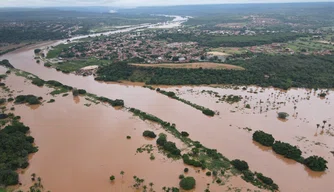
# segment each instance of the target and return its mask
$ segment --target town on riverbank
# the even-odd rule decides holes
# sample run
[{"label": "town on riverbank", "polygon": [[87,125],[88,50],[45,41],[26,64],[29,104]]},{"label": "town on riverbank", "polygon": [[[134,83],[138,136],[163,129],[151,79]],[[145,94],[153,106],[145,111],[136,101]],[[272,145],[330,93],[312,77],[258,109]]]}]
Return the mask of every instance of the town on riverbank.
[{"label": "town on riverbank", "polygon": [[[331,8],[325,3],[318,3],[324,15],[319,15],[313,4],[273,5],[269,13],[265,5],[259,5],[264,10],[243,11],[241,6],[190,6],[188,13],[175,10],[149,10],[133,9],[134,13],[124,11],[105,13],[55,10],[55,15],[68,14],[67,19],[40,21],[13,18],[0,22],[8,32],[14,29],[28,30],[26,34],[12,34],[16,42],[3,38],[4,52],[0,57],[1,87],[0,103],[2,107],[0,134],[0,192],[19,191],[174,191],[330,191],[334,190],[331,184],[334,154],[333,141],[334,130],[331,111],[333,107],[333,34]],[[38,38],[29,27],[37,25],[43,39]],[[202,13],[195,10],[205,8],[211,11]],[[309,11],[295,14],[296,10],[305,10]],[[81,14],[87,17],[76,20]],[[254,5],[248,5],[248,10],[252,9]]]}]

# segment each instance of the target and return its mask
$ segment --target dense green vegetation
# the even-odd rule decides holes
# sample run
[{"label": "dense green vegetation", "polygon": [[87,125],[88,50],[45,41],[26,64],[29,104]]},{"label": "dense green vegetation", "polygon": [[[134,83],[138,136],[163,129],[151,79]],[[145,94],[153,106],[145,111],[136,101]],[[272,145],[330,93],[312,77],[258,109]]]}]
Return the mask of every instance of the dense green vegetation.
[{"label": "dense green vegetation", "polygon": [[35,49],[34,52],[35,54],[39,54],[41,51],[41,49]]},{"label": "dense green vegetation", "polygon": [[288,143],[283,142],[279,141],[276,141],[272,146],[273,151],[274,151],[278,154],[282,155],[287,158],[289,158],[295,160],[299,162],[302,162],[303,158],[301,156],[302,153],[300,149],[299,149],[295,146],[293,146]]},{"label": "dense green vegetation", "polygon": [[39,98],[33,95],[19,95],[15,98],[15,102],[14,103],[18,104],[22,104],[27,103],[31,105],[39,104],[41,103]]},{"label": "dense green vegetation", "polygon": [[124,107],[124,101],[120,99],[112,100],[108,98],[102,97],[97,97],[97,101],[98,99],[99,101],[109,103],[111,106],[116,107]]},{"label": "dense green vegetation", "polygon": [[189,158],[191,157],[187,154],[183,154],[185,155],[182,155],[183,162],[188,165],[196,167],[201,167],[205,168],[204,162],[199,161],[193,158]]},{"label": "dense green vegetation", "polygon": [[112,176],[111,175],[109,179],[111,180],[109,181],[114,181],[115,180],[115,176],[113,175]]},{"label": "dense green vegetation", "polygon": [[46,40],[59,39],[63,39],[67,37],[69,37],[65,33],[46,31],[32,28],[27,30],[23,27],[9,27],[7,28],[1,28],[0,33],[0,38],[2,43],[6,42],[7,43],[17,43],[27,41]]},{"label": "dense green vegetation", "polygon": [[274,183],[272,179],[263,175],[262,173],[256,173],[257,178],[261,180],[263,182],[268,185],[272,185]]},{"label": "dense green vegetation", "polygon": [[[181,133],[177,130],[175,125],[165,121],[155,116],[146,113],[134,108],[130,108],[129,111],[143,120],[149,120],[157,123],[161,125],[165,130],[173,135],[184,143],[190,147],[192,147],[191,152],[185,153],[187,154],[182,154],[182,158],[184,163],[195,167],[201,167],[203,170],[207,168],[213,172],[211,173],[222,173],[219,176],[224,176],[225,171],[231,170],[230,161],[215,149],[211,149],[204,147],[199,141],[194,141],[187,137],[183,137]],[[274,190],[278,189],[278,186],[276,184],[268,185],[262,182],[257,178],[253,176],[250,180],[245,177],[241,177],[246,181],[251,183],[256,186],[262,188]],[[246,174],[251,175],[255,175],[248,169]],[[217,183],[221,183],[222,181],[218,176],[216,181]],[[164,143],[167,141],[166,140],[162,138],[159,142]]]},{"label": "dense green vegetation", "polygon": [[152,138],[156,138],[156,134],[152,131],[147,130],[143,132],[143,136],[146,137]]},{"label": "dense green vegetation", "polygon": [[253,135],[253,140],[265,146],[271,147],[274,144],[275,140],[271,134],[268,134],[262,131],[255,131]]},{"label": "dense green vegetation", "polygon": [[[308,167],[312,170],[317,171],[325,171],[327,168],[327,161],[321,157],[315,156],[311,156],[305,159],[302,155],[302,151],[298,148],[287,143],[279,141],[275,141],[275,140],[271,134],[268,134],[262,131],[255,131],[253,135],[253,140],[265,146],[271,146],[274,152],[278,154],[282,155],[286,158],[292,159],[298,162],[303,164]],[[266,178],[263,179],[266,180]]]},{"label": "dense green vegetation", "polygon": [[267,34],[251,36],[229,36],[207,35],[184,34],[182,33],[164,33],[158,35],[155,39],[162,40],[166,40],[166,39],[170,42],[198,42],[200,46],[215,47],[240,47],[260,45],[266,44],[270,44],[276,42],[285,42],[296,39],[305,35],[294,33],[283,33]]},{"label": "dense green vegetation", "polygon": [[38,78],[35,78],[32,80],[32,84],[39,86],[43,86],[45,83],[45,81]]},{"label": "dense green vegetation", "polygon": [[167,141],[167,136],[164,134],[160,134],[158,139],[157,139],[156,143],[169,153],[168,155],[171,155],[173,157],[179,157],[181,155],[181,151],[177,148],[174,142]]},{"label": "dense green vegetation", "polygon": [[304,164],[312,170],[315,171],[324,171],[328,168],[326,164],[329,163],[326,160],[321,157],[315,156],[311,156],[309,157],[304,160]]},{"label": "dense green vegetation", "polygon": [[231,163],[234,167],[240,171],[248,170],[249,168],[248,163],[242,160],[236,159],[234,160],[232,160]]},{"label": "dense green vegetation", "polygon": [[265,87],[270,86],[286,89],[293,87],[320,88],[330,88],[334,87],[334,65],[331,64],[334,62],[334,56],[312,56],[294,55],[284,56],[280,55],[274,56],[269,56],[263,55],[253,59],[234,61],[230,63],[244,67],[247,70],[224,70],[202,69],[179,69],[159,68],[139,67],[128,65],[124,62],[116,63],[106,66],[100,67],[97,72],[98,76],[95,80],[112,81],[126,80],[135,81],[146,82],[146,84],[161,84],[174,85],[191,84],[195,85],[204,84],[224,84],[247,85],[256,85]]},{"label": "dense green vegetation", "polygon": [[210,116],[214,116],[215,114],[215,112],[214,111],[199,105],[192,103],[191,102],[181,98],[177,96],[176,95],[174,92],[170,91],[168,92],[160,89],[158,90],[157,88],[157,92],[158,92],[167,96],[171,98],[175,99],[184,103],[191,106],[192,107],[201,111],[202,111],[203,114]]},{"label": "dense green vegetation", "polygon": [[186,177],[182,179],[179,184],[181,188],[185,190],[189,190],[194,189],[196,184],[196,180],[192,177]]},{"label": "dense green vegetation", "polygon": [[3,66],[9,68],[14,68],[14,66],[10,64],[10,63],[7,59],[3,59],[5,60],[0,61],[0,66]]},{"label": "dense green vegetation", "polygon": [[189,133],[184,131],[182,131],[181,134],[183,137],[188,137],[189,135]]},{"label": "dense green vegetation", "polygon": [[56,87],[58,87],[65,86],[63,84],[57,81],[53,80],[48,80],[50,81],[46,81],[45,84]]},{"label": "dense green vegetation", "polygon": [[282,119],[286,119],[289,115],[288,113],[284,112],[279,112],[278,114],[278,118]]},{"label": "dense green vegetation", "polygon": [[82,95],[87,93],[86,90],[82,89],[78,89],[78,93]]},{"label": "dense green vegetation", "polygon": [[0,160],[0,186],[4,185],[5,186],[18,184],[18,175],[16,171],[19,168],[25,168],[29,165],[28,160],[28,155],[31,153],[35,153],[38,149],[33,146],[34,139],[30,136],[25,135],[29,132],[29,127],[28,127],[17,121],[13,120],[10,125],[8,125],[4,128],[0,130],[0,155],[1,153]]},{"label": "dense green vegetation", "polygon": [[[70,38],[69,35],[88,34],[92,32],[97,32],[115,30],[109,27],[113,26],[128,25],[133,25],[145,23],[155,23],[167,21],[171,19],[163,16],[156,16],[145,13],[141,14],[121,14],[119,13],[109,14],[109,10],[105,9],[101,14],[101,10],[89,11],[83,9],[77,10],[74,9],[70,10],[61,10],[57,8],[52,9],[48,8],[32,9],[2,9],[0,12],[0,43],[15,43],[37,41],[43,41]],[[79,30],[74,30],[75,26],[79,26]]]}]

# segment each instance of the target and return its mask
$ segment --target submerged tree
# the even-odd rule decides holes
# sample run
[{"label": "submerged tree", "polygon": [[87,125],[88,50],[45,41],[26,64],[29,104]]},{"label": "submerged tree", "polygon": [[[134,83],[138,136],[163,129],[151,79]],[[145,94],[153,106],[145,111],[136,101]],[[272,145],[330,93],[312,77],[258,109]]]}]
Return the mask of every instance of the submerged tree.
[{"label": "submerged tree", "polygon": [[194,189],[196,184],[196,180],[192,177],[186,177],[182,179],[179,184],[181,188],[185,190],[189,190]]},{"label": "submerged tree", "polygon": [[111,176],[110,177],[110,181],[114,181],[115,180],[115,176],[113,175]]},{"label": "submerged tree", "polygon": [[309,157],[304,160],[304,164],[312,170],[315,171],[324,171],[328,168],[327,165],[327,161],[321,157],[317,156],[311,156]]},{"label": "submerged tree", "polygon": [[279,112],[278,114],[278,118],[282,119],[286,119],[289,115],[288,113],[284,112]]}]

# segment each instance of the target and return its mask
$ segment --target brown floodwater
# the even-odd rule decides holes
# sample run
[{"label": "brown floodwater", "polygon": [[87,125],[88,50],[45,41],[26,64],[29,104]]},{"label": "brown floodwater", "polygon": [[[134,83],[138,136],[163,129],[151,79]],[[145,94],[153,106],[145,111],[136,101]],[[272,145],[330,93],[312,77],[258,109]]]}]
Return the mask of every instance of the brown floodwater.
[{"label": "brown floodwater", "polygon": [[[94,77],[83,77],[70,74],[65,74],[36,63],[33,57],[33,48],[25,48],[0,57],[8,59],[15,67],[32,73],[46,80],[55,80],[74,87],[85,89],[89,92],[114,99],[118,98],[123,99],[127,107],[134,107],[157,116],[166,121],[174,123],[180,131],[187,131],[193,140],[197,140],[208,147],[216,149],[230,159],[240,158],[247,161],[252,169],[272,178],[279,186],[282,191],[334,191],[334,185],[330,182],[334,176],[334,171],[333,155],[329,152],[334,150],[334,131],[328,125],[334,126],[333,116],[333,104],[334,94],[331,90],[325,99],[320,99],[317,95],[320,91],[301,89],[292,89],[285,92],[271,88],[248,87],[248,91],[236,90],[231,88],[193,87],[178,87],[165,89],[177,91],[177,95],[194,103],[219,111],[220,115],[210,118],[204,115],[199,111],[187,105],[145,88],[135,85],[113,84],[94,81]],[[25,107],[21,107],[23,120],[32,127],[38,125],[41,120],[47,124],[48,130],[39,126],[36,137],[40,134],[41,140],[51,131],[53,136],[59,131],[57,139],[49,136],[45,143],[38,144],[41,150],[32,157],[32,165],[48,174],[47,168],[54,167],[55,171],[50,177],[45,177],[45,185],[57,186],[57,180],[52,175],[60,176],[56,171],[65,165],[58,163],[57,159],[65,159],[69,155],[81,152],[86,155],[79,155],[78,162],[67,160],[67,164],[74,164],[74,168],[68,166],[65,173],[77,177],[86,178],[88,174],[83,167],[92,168],[81,161],[83,157],[99,165],[101,159],[94,159],[97,153],[107,153],[111,156],[106,161],[112,161],[112,157],[118,157],[121,153],[114,151],[122,146],[120,142],[131,143],[135,141],[136,137],[128,141],[124,139],[129,132],[121,124],[129,125],[134,122],[138,128],[141,121],[134,121],[127,112],[102,109],[96,106],[86,107],[80,104],[86,99],[81,98],[77,105],[72,99],[66,101],[63,108],[61,108],[56,97],[56,103],[48,104],[33,111]],[[276,139],[296,145],[303,151],[303,156],[319,155],[327,159],[329,169],[324,173],[316,173],[306,168],[302,165],[286,159],[274,153],[269,149],[261,147],[252,141],[252,133],[256,130],[262,130],[272,134]],[[219,102],[217,98],[200,92],[204,90],[211,90],[217,92],[221,95],[231,94],[244,96],[240,102],[232,105]],[[48,163],[34,162],[41,153],[43,145],[58,151]],[[107,132],[107,127],[115,128],[113,134],[117,147],[111,146],[103,148],[103,141]],[[146,171],[159,171],[146,161],[141,164],[134,164],[130,167]],[[177,170],[177,176],[183,168],[182,163],[178,162],[166,163],[166,171]],[[105,178],[114,173],[107,171],[108,167],[101,166],[101,170],[94,167],[95,173],[88,172],[96,177],[100,174]],[[290,114],[288,121],[280,121],[277,117],[277,113],[283,111]],[[71,111],[66,113],[67,123],[71,126],[58,130],[64,125],[60,115],[66,111]],[[131,148],[122,148],[122,153],[134,152],[138,145]],[[117,164],[117,166],[111,163],[110,170],[126,169]],[[81,129],[83,141],[73,140],[79,132]],[[70,187],[71,180],[66,174],[66,180],[64,186]],[[124,120],[115,121],[112,114],[116,117],[124,115]],[[51,144],[46,143],[53,140],[66,144],[59,147],[55,141]],[[152,174],[155,183],[162,182],[156,175]],[[176,179],[170,182],[177,184],[177,178],[166,176],[170,179]],[[323,120],[327,120],[325,128],[322,132]],[[86,182],[107,182],[93,179]],[[246,103],[251,105],[251,109],[244,109]],[[241,181],[237,186],[250,185]],[[252,132],[242,129],[247,127],[252,128]],[[95,131],[87,130],[88,124]],[[96,137],[93,144],[90,136]],[[96,123],[103,128],[95,128]],[[83,171],[76,172],[75,167]],[[105,117],[101,123],[100,116]],[[139,159],[143,154],[135,156]],[[80,113],[81,117],[73,114]],[[57,112],[50,115],[51,111]],[[253,88],[253,94],[249,90]],[[144,122],[143,127],[148,126]],[[316,124],[320,124],[318,130]],[[149,159],[147,154],[145,160]],[[138,136],[142,133],[138,131]],[[67,134],[72,134],[70,138]],[[130,175],[125,174],[131,179]]]},{"label": "brown floodwater", "polygon": [[[212,177],[206,177],[204,170],[197,173],[195,169],[184,165],[181,160],[173,161],[157,151],[155,140],[145,139],[142,135],[143,130],[153,130],[156,134],[163,133],[167,134],[158,126],[135,117],[124,109],[115,109],[102,104],[95,104],[88,101],[83,97],[74,97],[70,95],[65,97],[59,95],[54,97],[49,94],[53,89],[45,87],[41,88],[33,85],[22,77],[11,74],[6,78],[5,83],[11,90],[15,90],[13,96],[21,94],[33,94],[37,96],[42,96],[44,101],[42,105],[35,105],[31,106],[9,103],[7,107],[15,107],[15,114],[21,116],[21,121],[31,128],[31,134],[35,139],[35,144],[39,147],[39,151],[30,157],[30,166],[20,174],[21,189],[28,190],[31,185],[31,174],[35,173],[42,178],[42,182],[46,190],[56,191],[135,191],[131,186],[135,183],[132,176],[137,176],[144,179],[147,186],[150,182],[154,182],[153,190],[160,191],[163,186],[172,187],[178,187],[178,177],[186,166],[191,170],[185,175],[195,177],[197,182],[196,191],[205,191],[208,182],[212,191],[227,190],[228,187],[236,187],[248,189],[256,189],[238,177],[232,177],[224,187],[212,184]],[[149,144],[153,145],[155,160],[150,160],[150,156],[147,152],[136,153],[137,148]],[[175,142],[180,149],[187,147],[169,135],[168,140]],[[111,183],[108,178],[115,174],[116,180]],[[55,99],[55,103],[45,103],[52,98]],[[8,93],[2,92],[1,97],[7,96]],[[121,170],[125,172],[124,177],[120,175]],[[83,105],[91,103],[90,107]],[[129,135],[132,139],[126,139]]]}]

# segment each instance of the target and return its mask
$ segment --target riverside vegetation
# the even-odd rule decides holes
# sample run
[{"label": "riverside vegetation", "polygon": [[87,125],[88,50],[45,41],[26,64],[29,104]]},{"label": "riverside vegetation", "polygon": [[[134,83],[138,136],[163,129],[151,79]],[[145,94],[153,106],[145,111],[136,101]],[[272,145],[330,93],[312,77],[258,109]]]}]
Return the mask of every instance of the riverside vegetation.
[{"label": "riverside vegetation", "polygon": [[[165,91],[159,88],[156,89],[157,92],[182,102],[198,110],[202,111],[202,113],[208,116],[214,116],[215,114],[216,113],[212,110],[196,104],[192,103],[191,102],[181,98],[177,96],[176,95],[174,92],[170,91]],[[149,89],[154,90],[154,88],[150,86],[143,86],[146,88],[151,88]]]},{"label": "riverside vegetation", "polygon": [[[169,144],[166,138],[166,135],[162,134],[158,137],[157,144],[159,145],[168,152],[168,156],[176,159],[181,158],[185,164],[190,165],[196,167],[201,167],[203,170],[208,169],[215,173],[215,182],[219,184],[223,181],[219,177],[228,177],[228,172],[232,170],[231,164],[230,160],[229,160],[216,150],[207,148],[197,141],[192,140],[186,136],[182,136],[181,132],[176,129],[176,125],[168,122],[164,121],[157,117],[134,108],[130,108],[129,111],[143,120],[148,120],[154,122],[158,124],[168,132],[173,135],[187,145],[191,150],[190,152],[183,154],[179,153],[182,152],[171,141]],[[246,181],[251,183],[256,186],[260,188],[268,189],[273,190],[277,190],[278,186],[274,183],[268,184],[264,182],[254,173],[248,169],[243,171],[239,170],[238,174],[243,174],[242,178]],[[165,146],[167,142],[167,146]]]},{"label": "riverside vegetation", "polygon": [[[229,160],[227,159],[215,150],[206,148],[199,143],[188,138],[189,134],[185,132],[180,132],[176,129],[176,125],[165,122],[158,118],[154,116],[140,111],[132,108],[129,110],[139,117],[144,120],[147,119],[156,122],[163,126],[167,131],[171,133],[175,136],[183,141],[189,146],[193,146],[191,153],[181,155],[181,151],[176,147],[175,143],[167,141],[166,135],[160,134],[156,144],[160,145],[167,152],[169,157],[178,158],[182,158],[185,164],[202,167],[202,169],[209,169],[216,173],[217,177],[216,180],[217,184],[222,182],[219,177],[227,176],[229,170],[233,169],[230,165]],[[247,180],[261,188],[272,188],[272,186],[262,183],[259,179],[255,178],[252,180]],[[104,102],[106,102],[113,106],[113,100],[109,100],[108,98],[94,96],[94,98],[99,99]],[[63,86],[64,85],[54,82],[53,81],[53,85]],[[35,78],[39,78],[35,76],[33,77],[27,76],[25,77],[30,77],[31,82]],[[145,132],[149,135],[154,135],[151,133]],[[123,106],[125,102],[121,102]],[[90,95],[89,92],[85,94]]]},{"label": "riverside vegetation", "polygon": [[[265,87],[272,86],[284,89],[292,87],[319,88],[330,88],[334,87],[334,78],[332,75],[334,68],[332,64],[334,61],[334,55],[320,56],[295,55],[285,56],[277,55],[273,56],[261,55],[256,58],[247,60],[241,60],[231,61],[232,64],[245,68],[245,70],[235,70],[197,69],[175,69],[167,68],[145,67],[141,67],[130,65],[125,62],[118,62],[108,65],[100,67],[97,72],[96,80],[109,81],[115,81],[126,80],[142,82],[149,84],[182,85],[190,84],[194,85],[207,84],[224,84],[247,85],[256,85]],[[306,78],[305,74],[308,74]]]},{"label": "riverside vegetation", "polygon": [[17,119],[19,119],[12,114],[8,114],[6,119],[10,124],[0,129],[0,153],[2,154],[0,157],[0,186],[18,185],[19,181],[19,177],[16,171],[20,168],[24,169],[29,166],[28,157],[29,154],[37,152],[38,148],[34,146],[34,138],[28,135],[30,128],[19,122]]},{"label": "riverside vegetation", "polygon": [[266,133],[262,131],[255,131],[253,135],[253,140],[263,145],[268,147],[272,147],[273,151],[278,154],[282,155],[286,158],[292,159],[298,162],[303,164],[311,169],[311,170],[316,171],[324,171],[328,168],[327,166],[327,162],[324,158],[316,156],[311,156],[305,159],[305,158],[301,156],[302,152],[302,151],[295,146],[293,146],[288,143],[283,142],[279,141],[275,141],[274,137],[270,134]]}]

